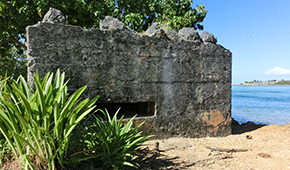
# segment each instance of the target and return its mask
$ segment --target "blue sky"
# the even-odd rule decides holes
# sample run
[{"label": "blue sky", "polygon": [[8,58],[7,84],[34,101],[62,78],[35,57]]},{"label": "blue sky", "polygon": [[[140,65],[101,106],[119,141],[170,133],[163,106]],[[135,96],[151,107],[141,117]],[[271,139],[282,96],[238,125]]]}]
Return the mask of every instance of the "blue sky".
[{"label": "blue sky", "polygon": [[270,80],[274,79],[279,80],[283,79],[290,80],[290,0],[207,0],[193,0],[193,5],[194,7],[199,4],[203,4],[208,11],[207,15],[203,23],[204,27],[204,31],[210,32],[216,36],[218,40],[218,44],[220,44],[231,51],[233,55],[232,78],[232,83],[236,84],[252,80]]}]

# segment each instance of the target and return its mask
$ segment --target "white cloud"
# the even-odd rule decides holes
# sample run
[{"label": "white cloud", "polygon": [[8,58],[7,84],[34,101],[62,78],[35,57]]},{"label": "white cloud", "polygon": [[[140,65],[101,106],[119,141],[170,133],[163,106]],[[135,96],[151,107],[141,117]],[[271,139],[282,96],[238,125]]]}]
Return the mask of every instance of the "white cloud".
[{"label": "white cloud", "polygon": [[266,71],[265,70],[265,75],[269,76],[270,75],[290,75],[290,70],[289,69],[285,69],[280,67],[275,66],[275,67]]}]

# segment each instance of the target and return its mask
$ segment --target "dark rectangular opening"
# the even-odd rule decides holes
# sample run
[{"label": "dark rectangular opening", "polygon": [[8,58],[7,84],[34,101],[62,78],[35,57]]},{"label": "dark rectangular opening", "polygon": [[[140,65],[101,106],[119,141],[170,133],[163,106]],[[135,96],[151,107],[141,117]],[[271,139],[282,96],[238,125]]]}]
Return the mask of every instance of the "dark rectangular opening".
[{"label": "dark rectangular opening", "polygon": [[118,113],[118,118],[119,118],[123,115],[125,115],[124,118],[130,118],[136,115],[137,113],[137,117],[143,117],[154,116],[155,112],[155,102],[137,102],[135,103],[97,103],[97,108],[100,109],[104,110],[107,109],[111,117],[116,113],[119,108],[120,108],[120,111]]}]

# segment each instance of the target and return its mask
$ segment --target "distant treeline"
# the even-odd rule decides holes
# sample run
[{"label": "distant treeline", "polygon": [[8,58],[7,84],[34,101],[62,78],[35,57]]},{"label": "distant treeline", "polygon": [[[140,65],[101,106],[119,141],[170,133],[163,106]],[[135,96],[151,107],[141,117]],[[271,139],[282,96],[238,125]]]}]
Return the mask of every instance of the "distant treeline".
[{"label": "distant treeline", "polygon": [[290,80],[281,80],[283,81],[279,81],[276,83],[274,84],[281,85],[290,85]]},{"label": "distant treeline", "polygon": [[282,79],[281,81],[273,80],[261,81],[261,80],[245,81],[245,83],[241,83],[240,85],[290,85],[290,80],[286,80]]}]

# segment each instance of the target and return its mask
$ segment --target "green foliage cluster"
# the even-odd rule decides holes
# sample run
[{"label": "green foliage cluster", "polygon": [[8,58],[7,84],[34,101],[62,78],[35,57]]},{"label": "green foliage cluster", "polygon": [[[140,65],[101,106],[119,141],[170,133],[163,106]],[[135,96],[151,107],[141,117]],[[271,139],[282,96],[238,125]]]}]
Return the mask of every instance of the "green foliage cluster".
[{"label": "green foliage cluster", "polygon": [[27,73],[27,68],[26,63],[27,63],[25,54],[17,54],[17,49],[15,46],[11,47],[6,47],[11,49],[5,51],[5,47],[1,46],[0,53],[1,54],[3,54],[2,56],[0,55],[0,77],[3,76],[8,75],[13,78],[13,77],[16,78],[20,76],[21,75],[26,75]]},{"label": "green foliage cluster", "polygon": [[[30,87],[24,78],[21,76],[16,80],[5,77],[0,78],[0,133],[6,141],[1,140],[2,147],[1,148],[0,158],[7,159],[2,155],[9,149],[14,156],[20,159],[23,169],[64,169],[66,164],[73,162],[73,159],[78,162],[93,159],[99,161],[101,166],[108,168],[112,167],[116,169],[126,166],[138,166],[131,161],[132,155],[135,151],[149,136],[142,136],[141,132],[137,132],[138,126],[133,128],[133,117],[124,127],[122,119],[117,122],[117,114],[111,119],[108,113],[104,114],[105,119],[98,117],[95,118],[91,126],[86,125],[84,118],[94,114],[95,106],[98,96],[91,100],[80,98],[86,87],[82,87],[70,95],[67,92],[67,82],[65,82],[65,73],[60,74],[59,69],[55,75],[48,73],[42,81],[38,72],[34,77],[34,84],[35,88]],[[72,154],[70,147],[74,147],[80,141],[84,147]],[[77,160],[71,155],[78,155]],[[79,127],[82,123],[83,127]]]},{"label": "green foliage cluster", "polygon": [[36,169],[36,161],[30,159],[35,156],[40,162],[42,168],[49,169],[55,169],[56,162],[62,168],[64,165],[64,159],[67,154],[67,150],[72,131],[83,118],[93,110],[92,105],[96,102],[97,97],[90,101],[86,99],[81,102],[78,102],[80,96],[86,88],[85,86],[79,89],[68,98],[66,83],[64,81],[64,72],[61,76],[58,69],[55,78],[53,82],[53,74],[48,73],[41,83],[40,74],[34,75],[35,86],[34,90],[28,86],[28,84],[21,75],[17,81],[8,82],[8,77],[1,81],[2,85],[2,89],[0,95],[0,130],[7,141],[13,153],[16,157],[20,157],[25,169]]},{"label": "green foliage cluster", "polygon": [[173,29],[178,30],[184,27],[192,27],[203,30],[203,26],[199,24],[201,23],[205,17],[207,12],[204,5],[199,5],[195,8],[191,8],[193,1],[191,0],[142,0],[137,2],[133,0],[127,1],[129,0],[117,0],[117,5],[114,10],[113,16],[118,18],[133,29],[137,31],[144,31],[154,22],[160,23],[165,23]]},{"label": "green foliage cluster", "polygon": [[[48,0],[6,0],[0,2],[0,58],[4,58],[7,60],[2,60],[3,65],[11,64],[11,67],[0,67],[0,73],[8,70],[9,75],[12,73],[26,77],[24,73],[23,62],[25,59],[24,52],[27,48],[23,42],[25,38],[25,29],[28,25],[32,25],[43,19],[44,14],[48,11],[50,7],[56,8],[62,11],[65,15],[67,24],[77,25],[86,28],[98,27],[100,20],[105,18],[106,15],[118,18],[128,26],[139,32],[147,29],[153,22],[164,23],[174,29],[178,30],[183,27],[193,27],[197,29],[203,29],[203,26],[200,24],[206,16],[207,11],[203,5],[199,5],[195,8],[191,7],[193,0],[142,0],[138,1],[132,0]],[[12,53],[13,47],[16,47],[16,51]],[[18,69],[13,70],[14,66]]]}]

